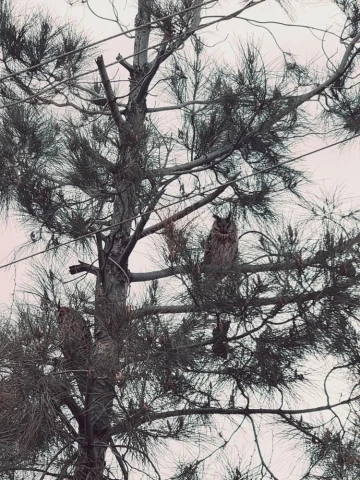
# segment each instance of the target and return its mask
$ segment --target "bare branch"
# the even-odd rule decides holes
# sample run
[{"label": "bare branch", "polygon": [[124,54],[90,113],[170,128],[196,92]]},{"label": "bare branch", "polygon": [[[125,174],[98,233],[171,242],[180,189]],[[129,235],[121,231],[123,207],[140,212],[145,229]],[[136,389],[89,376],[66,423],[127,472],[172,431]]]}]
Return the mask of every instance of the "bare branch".
[{"label": "bare branch", "polygon": [[175,266],[161,270],[149,272],[130,273],[129,278],[131,282],[137,282],[152,281],[158,279],[164,278],[175,275],[181,274],[185,274],[187,270],[185,266]]},{"label": "bare branch", "polygon": [[226,145],[214,151],[204,155],[193,161],[167,168],[160,169],[149,172],[149,176],[163,176],[175,174],[179,174],[186,173],[195,168],[201,166],[210,165],[214,162],[219,158],[223,156],[228,156],[233,153],[234,149],[233,145]]},{"label": "bare branch", "polygon": [[[200,306],[193,304],[174,305],[148,306],[132,311],[131,314],[133,318],[140,318],[148,315],[163,314],[192,313],[196,312],[213,311],[214,309],[214,304],[204,305]],[[347,290],[350,287],[355,285],[356,281],[354,279],[345,282],[341,285],[326,287],[324,289],[311,292],[307,292],[290,296],[282,295],[281,299],[284,305],[294,303],[298,304],[310,301],[318,301],[325,297],[334,295]],[[277,305],[279,301],[279,296],[274,297],[268,297],[246,300],[245,298],[242,304],[238,302],[236,307],[247,306],[261,307]],[[234,305],[229,304],[229,314],[234,309]],[[226,305],[222,305],[222,310],[226,311]]]},{"label": "bare branch", "polygon": [[[314,96],[319,94],[334,83],[337,79],[338,80],[348,68],[348,61],[355,45],[355,44],[359,42],[360,38],[360,31],[351,41],[346,49],[342,59],[335,73],[331,76],[324,82],[309,92],[299,97],[299,103],[296,108],[303,103],[309,100]],[[357,54],[359,50],[358,48]]]},{"label": "bare branch", "polygon": [[79,264],[75,265],[69,266],[69,272],[72,276],[73,275],[80,273],[87,272],[93,274],[97,276],[99,272],[98,268],[92,265],[86,263],[79,260]]},{"label": "bare branch", "polygon": [[[199,415],[243,415],[247,416],[254,415],[273,415],[277,416],[290,415],[296,415],[326,411],[340,406],[347,405],[360,399],[360,395],[355,396],[334,404],[329,404],[317,407],[298,409],[290,409],[246,408],[220,408],[210,407],[187,409],[176,410],[164,412],[150,413],[143,417],[138,419],[138,423],[142,424],[156,420],[182,416]],[[118,435],[128,428],[128,426],[126,422],[113,426],[112,435]]]},{"label": "bare branch", "polygon": [[116,98],[113,91],[110,80],[108,76],[102,54],[101,56],[97,57],[96,62],[105,92],[106,96],[113,119],[117,126],[120,134],[124,133],[129,131],[129,127],[127,123],[123,119],[120,112],[119,108],[116,102]]},{"label": "bare branch", "polygon": [[116,58],[120,64],[121,65],[131,74],[134,72],[134,67],[129,63],[119,54],[118,55]]},{"label": "bare branch", "polygon": [[[209,100],[197,100],[189,101],[177,104],[178,105],[173,105],[161,107],[148,108],[147,107],[146,112],[150,113],[166,111],[177,110],[184,108],[188,106],[199,105],[213,105],[219,103],[223,101],[222,97],[217,99]],[[245,100],[246,101],[242,101],[242,105],[253,106],[255,107],[255,102],[248,102]]]},{"label": "bare branch", "polygon": [[[243,274],[258,273],[272,271],[280,271],[298,268],[296,262],[291,262],[287,261],[285,262],[281,262],[261,264],[252,264],[246,263],[231,267],[231,273]],[[137,282],[150,281],[167,277],[181,274],[183,275],[188,273],[188,268],[184,265],[174,265],[174,266],[161,270],[149,272],[140,272],[136,273],[134,272],[130,273],[130,280],[133,282]],[[205,265],[201,267],[204,273],[222,271],[222,267],[210,266]],[[303,260],[303,268],[316,264],[315,260],[309,261]]]}]

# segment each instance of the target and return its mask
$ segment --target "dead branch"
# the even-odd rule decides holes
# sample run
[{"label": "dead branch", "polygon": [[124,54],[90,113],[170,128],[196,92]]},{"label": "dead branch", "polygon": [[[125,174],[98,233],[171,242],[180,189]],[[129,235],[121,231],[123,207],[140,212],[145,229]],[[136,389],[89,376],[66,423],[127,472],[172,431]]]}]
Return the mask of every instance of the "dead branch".
[{"label": "dead branch", "polygon": [[69,272],[72,276],[73,275],[80,273],[87,272],[93,274],[97,276],[99,273],[99,269],[96,267],[92,265],[86,263],[79,260],[79,264],[75,265],[69,266]]},{"label": "dead branch", "polygon": [[129,131],[129,126],[122,117],[118,106],[116,102],[116,98],[113,91],[110,80],[108,76],[102,54],[101,56],[97,57],[96,62],[105,92],[106,96],[113,119],[117,126],[120,134],[125,133]]}]

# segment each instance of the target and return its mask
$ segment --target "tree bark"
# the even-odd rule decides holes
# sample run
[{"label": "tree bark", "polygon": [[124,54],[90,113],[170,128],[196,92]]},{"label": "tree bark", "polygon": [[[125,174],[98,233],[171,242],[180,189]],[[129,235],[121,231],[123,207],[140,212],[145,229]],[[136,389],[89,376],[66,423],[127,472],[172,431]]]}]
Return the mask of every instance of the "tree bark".
[{"label": "tree bark", "polygon": [[[138,92],[142,81],[147,73],[147,51],[142,51],[148,47],[150,31],[150,25],[136,31],[134,46],[134,68],[130,70],[130,91],[128,104],[124,114],[120,113],[112,87],[102,57],[98,57],[96,61],[113,120],[118,129],[118,161],[112,170],[113,180],[116,192],[113,207],[110,232],[104,246],[102,241],[98,242],[99,269],[95,301],[95,341],[84,402],[86,420],[80,432],[79,455],[74,480],[93,480],[103,478],[106,452],[111,440],[111,416],[115,394],[115,376],[117,371],[119,358],[119,338],[126,327],[125,316],[126,300],[129,292],[128,255],[123,255],[132,233],[132,221],[127,219],[134,217],[136,213],[134,209],[145,163],[144,151],[145,139],[145,128],[146,96],[138,99]],[[135,22],[135,26],[146,25],[150,20],[150,16],[146,11],[144,2],[140,0]],[[79,267],[75,267],[72,272],[79,271]]]}]

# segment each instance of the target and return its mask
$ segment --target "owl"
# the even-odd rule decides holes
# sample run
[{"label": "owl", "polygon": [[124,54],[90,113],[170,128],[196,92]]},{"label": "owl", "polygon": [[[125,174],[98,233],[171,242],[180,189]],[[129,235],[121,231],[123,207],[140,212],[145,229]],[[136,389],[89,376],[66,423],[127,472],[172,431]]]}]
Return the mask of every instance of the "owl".
[{"label": "owl", "polygon": [[89,357],[92,346],[92,340],[90,330],[83,317],[72,309],[68,307],[60,307],[58,313],[59,336],[61,342],[60,346],[63,352],[66,357],[84,356]]},{"label": "owl", "polygon": [[230,212],[227,217],[224,218],[214,215],[215,220],[212,227],[209,235],[205,243],[204,265],[213,266],[218,266],[231,267],[235,262],[238,249],[238,238],[236,225],[231,218]]}]

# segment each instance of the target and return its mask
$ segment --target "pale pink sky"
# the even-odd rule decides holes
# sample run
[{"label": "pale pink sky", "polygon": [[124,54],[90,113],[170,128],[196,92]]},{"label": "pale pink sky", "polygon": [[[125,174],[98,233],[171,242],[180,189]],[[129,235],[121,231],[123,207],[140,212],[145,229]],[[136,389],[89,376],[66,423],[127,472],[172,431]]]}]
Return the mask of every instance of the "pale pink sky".
[{"label": "pale pink sky", "polygon": [[[359,195],[358,180],[359,167],[358,154],[358,141],[341,149],[335,147],[313,155],[303,161],[304,166],[315,182],[314,189],[324,188],[331,189],[340,185],[346,197],[357,203]],[[270,65],[279,52],[270,34],[265,29],[253,27],[249,23],[239,20],[234,20],[219,25],[215,32],[206,37],[207,44],[214,46],[211,53],[217,58],[226,58],[230,63],[235,56],[237,42],[251,35],[262,43],[262,52]],[[50,0],[14,0],[14,4],[21,12],[27,8],[46,7],[52,14],[56,14],[60,23],[67,19],[78,25],[95,41],[119,32],[116,24],[96,19],[80,4],[71,8],[65,1]],[[271,29],[282,48],[295,54],[298,61],[303,62],[319,59],[320,66],[323,55],[320,43],[308,30],[285,27],[278,25],[270,25]],[[316,26],[323,29],[338,30],[341,20],[338,10],[330,2],[308,2],[308,5],[293,10],[293,14],[297,24]],[[14,222],[10,219],[7,225],[3,222],[0,231],[0,240],[1,250],[0,265],[11,259],[14,249],[22,244],[25,238],[21,230],[16,229]],[[274,0],[246,11],[244,17],[263,21],[270,20],[288,23],[289,20]],[[103,44],[99,48],[107,63],[112,62],[120,51],[123,56],[131,54],[131,44],[127,38],[122,37]],[[0,270],[0,304],[8,303],[14,288],[14,268]],[[131,28],[133,24],[134,9],[129,7],[130,2],[121,1],[117,3],[124,24]],[[293,152],[295,156],[323,146],[321,140],[305,139],[303,145]],[[324,47],[329,55],[341,50],[335,37],[328,35],[324,39]],[[90,5],[102,16],[110,16],[111,12],[108,2],[90,1]],[[146,270],[146,252],[138,251],[138,258],[132,258],[133,270]],[[22,278],[26,261],[16,266],[18,284]],[[324,35],[317,31],[316,36],[321,39]]]},{"label": "pale pink sky", "polygon": [[[346,197],[353,200],[354,204],[358,203],[360,192],[358,185],[359,167],[359,141],[342,149],[332,148],[306,158],[302,163],[315,182],[313,191],[318,192],[320,188],[333,189],[337,186],[341,186]],[[263,42],[266,59],[270,63],[279,52],[271,36],[263,29],[252,27],[244,21],[235,20],[230,23],[226,22],[219,26],[216,32],[207,37],[207,43],[214,46],[213,53],[230,61],[235,57],[236,38],[245,39],[248,34],[252,34]],[[70,8],[64,0],[30,0],[26,2],[17,0],[13,3],[18,7],[46,6],[52,14],[56,12],[60,22],[65,18],[74,19],[75,24],[80,24],[86,32],[90,33],[92,39],[96,40],[119,32],[115,24],[102,21],[91,16],[82,5]],[[295,53],[299,62],[304,62],[323,57],[320,42],[308,30],[271,26],[272,30],[283,49]],[[329,2],[314,2],[314,6],[309,3],[293,12],[298,24],[312,25],[323,29],[328,28],[337,30],[341,20],[337,9]],[[14,222],[10,219],[7,226],[3,221],[0,231],[0,242],[1,248],[0,265],[11,260],[14,249],[22,244],[25,238],[21,230],[17,231]],[[16,272],[17,289],[23,282],[27,261],[5,270],[0,270],[0,304],[9,306],[14,288],[14,280]],[[268,4],[251,9],[243,16],[259,20],[290,21],[281,11],[277,3],[273,0]],[[106,63],[112,62],[120,51],[123,56],[131,54],[131,46],[127,39],[121,36],[121,40],[114,40],[99,47],[105,58]],[[142,271],[152,268],[146,247],[139,246],[132,259],[131,270]],[[310,141],[305,139],[303,145],[293,152],[293,156],[308,152],[323,145],[320,139]],[[121,18],[125,24],[132,28],[134,10],[129,14],[130,0],[116,3],[125,8]],[[324,46],[329,56],[341,49],[335,37],[325,36]],[[106,8],[107,2],[90,0],[90,4],[103,16],[111,13]],[[323,34],[319,31],[316,35],[321,39]],[[289,473],[291,479],[299,478]]]}]

